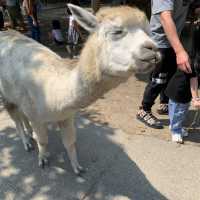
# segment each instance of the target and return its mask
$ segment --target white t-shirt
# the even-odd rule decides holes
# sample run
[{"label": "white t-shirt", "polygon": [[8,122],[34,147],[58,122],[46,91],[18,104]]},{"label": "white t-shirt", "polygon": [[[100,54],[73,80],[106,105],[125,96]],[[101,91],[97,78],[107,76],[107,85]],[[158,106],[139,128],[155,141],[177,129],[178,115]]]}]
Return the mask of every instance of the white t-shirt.
[{"label": "white t-shirt", "polygon": [[53,29],[52,31],[52,35],[54,39],[55,39],[59,42],[63,42],[64,40],[63,36],[60,29]]},{"label": "white t-shirt", "polygon": [[151,5],[152,13],[150,23],[151,36],[154,41],[155,41],[159,48],[168,48],[171,46],[168,40],[165,32],[161,23],[160,17],[160,13],[164,11],[172,11],[172,15],[178,34],[180,35],[183,28],[185,24],[185,21],[188,11],[190,4],[195,0],[151,0]]}]

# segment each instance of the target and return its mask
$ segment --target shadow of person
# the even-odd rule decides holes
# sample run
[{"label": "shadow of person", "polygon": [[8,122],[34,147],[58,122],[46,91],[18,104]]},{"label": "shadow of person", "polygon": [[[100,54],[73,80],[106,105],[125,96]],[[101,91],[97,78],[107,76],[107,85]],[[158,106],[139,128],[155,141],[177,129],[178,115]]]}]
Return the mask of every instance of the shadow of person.
[{"label": "shadow of person", "polygon": [[62,144],[58,133],[59,131],[49,130],[49,151],[51,154],[50,167],[43,170],[38,167],[37,162],[37,150],[29,153],[24,151],[21,141],[16,135],[16,130],[11,127],[5,127],[0,133],[0,199],[5,199],[9,197],[11,199],[25,200],[29,199],[68,200],[82,199],[101,200],[120,198],[134,200],[132,199],[143,200],[152,199],[167,200],[148,180],[134,161],[130,159],[123,149],[121,145],[112,141],[111,137],[115,136],[115,130],[99,123],[92,123],[86,118],[78,117],[77,121],[78,133],[78,140],[77,144],[80,163],[89,170],[83,176],[83,178],[77,178],[73,173]]}]

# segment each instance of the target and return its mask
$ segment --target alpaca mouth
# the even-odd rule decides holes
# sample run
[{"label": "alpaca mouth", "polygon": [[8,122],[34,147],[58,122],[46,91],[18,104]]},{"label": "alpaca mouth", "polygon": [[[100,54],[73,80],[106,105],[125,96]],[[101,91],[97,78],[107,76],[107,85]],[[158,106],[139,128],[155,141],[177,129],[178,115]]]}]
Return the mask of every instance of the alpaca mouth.
[{"label": "alpaca mouth", "polygon": [[158,64],[161,60],[161,56],[159,52],[155,52],[145,57],[139,59],[143,62],[145,62],[151,64]]},{"label": "alpaca mouth", "polygon": [[160,62],[160,58],[157,56],[151,56],[153,57],[149,57],[140,59],[141,61],[142,62],[152,64],[156,64]]},{"label": "alpaca mouth", "polygon": [[148,73],[152,71],[155,67],[157,63],[156,64],[155,59],[150,59],[152,60],[140,60],[140,64],[137,66],[141,66],[136,70],[134,71],[137,73]]}]

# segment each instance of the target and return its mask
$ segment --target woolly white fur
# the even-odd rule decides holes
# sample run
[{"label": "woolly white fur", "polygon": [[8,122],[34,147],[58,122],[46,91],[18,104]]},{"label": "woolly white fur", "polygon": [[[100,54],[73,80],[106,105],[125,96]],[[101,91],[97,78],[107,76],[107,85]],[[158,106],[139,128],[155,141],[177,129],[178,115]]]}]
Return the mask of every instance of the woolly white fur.
[{"label": "woolly white fur", "polygon": [[0,91],[4,99],[8,104],[12,104],[16,107],[14,111],[10,110],[9,112],[15,121],[19,133],[26,148],[29,144],[24,135],[24,131],[22,126],[23,118],[27,118],[31,123],[38,137],[37,141],[39,150],[39,164],[44,161],[47,156],[46,146],[48,142],[47,132],[46,128],[47,122],[57,122],[60,126],[63,136],[63,142],[67,150],[74,172],[79,174],[81,168],[76,157],[76,146],[75,148],[76,136],[75,129],[73,123],[73,119],[77,110],[88,105],[121,82],[126,80],[133,72],[143,72],[147,71],[153,67],[152,60],[160,57],[156,46],[146,33],[148,23],[143,13],[137,9],[128,7],[110,8],[102,10],[95,16],[81,8],[70,4],[69,6],[76,20],[85,28],[91,31],[91,35],[83,48],[80,59],[75,66],[69,59],[63,59],[57,55],[46,47],[15,31],[8,31],[0,32]]}]

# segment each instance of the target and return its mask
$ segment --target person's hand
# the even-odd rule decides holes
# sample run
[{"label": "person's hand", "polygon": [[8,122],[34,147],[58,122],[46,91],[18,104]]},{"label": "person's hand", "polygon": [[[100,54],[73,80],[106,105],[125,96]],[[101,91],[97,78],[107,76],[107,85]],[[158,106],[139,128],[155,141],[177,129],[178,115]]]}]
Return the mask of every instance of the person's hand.
[{"label": "person's hand", "polygon": [[200,15],[200,7],[196,8],[194,12],[197,16]]},{"label": "person's hand", "polygon": [[194,98],[193,100],[192,98],[192,103],[195,108],[200,108],[200,98]]},{"label": "person's hand", "polygon": [[178,68],[183,71],[187,73],[192,73],[190,62],[189,56],[188,55],[186,51],[184,50],[181,51],[177,53],[176,54],[176,60]]}]

